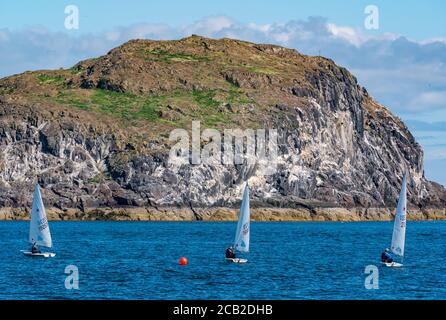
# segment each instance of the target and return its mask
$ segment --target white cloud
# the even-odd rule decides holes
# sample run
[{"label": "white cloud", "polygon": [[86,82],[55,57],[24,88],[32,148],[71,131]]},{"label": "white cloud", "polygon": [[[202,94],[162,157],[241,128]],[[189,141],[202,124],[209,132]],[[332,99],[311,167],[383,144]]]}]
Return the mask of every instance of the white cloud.
[{"label": "white cloud", "polygon": [[185,27],[180,31],[184,34],[198,34],[208,36],[210,36],[223,30],[231,28],[235,22],[233,20],[227,17],[223,16],[212,16],[203,19]]},{"label": "white cloud", "polygon": [[361,83],[366,86],[369,91],[376,99],[400,114],[408,115],[412,113],[419,114],[422,112],[431,112],[437,110],[446,109],[446,101],[444,97],[444,92],[446,89],[446,65],[438,63],[430,64],[409,64],[405,66],[397,66],[395,62],[395,67],[389,66],[374,69],[362,68],[350,69],[358,78]]},{"label": "white cloud", "polygon": [[358,47],[366,41],[367,41],[367,38],[360,32],[359,31],[349,27],[342,27],[328,22],[327,27],[328,31],[333,35],[333,37],[342,39]]},{"label": "white cloud", "polygon": [[434,160],[446,160],[446,148],[442,147],[432,147],[428,148],[425,148],[425,160],[429,161]]},{"label": "white cloud", "polygon": [[248,28],[259,31],[264,33],[268,33],[272,28],[272,24],[256,25],[258,24],[252,23],[248,23],[247,26]]},{"label": "white cloud", "polygon": [[427,107],[432,108],[441,108],[446,106],[446,91],[426,91],[428,92],[423,92],[418,95],[412,102],[412,106],[415,110],[419,108],[422,110]]},{"label": "white cloud", "polygon": [[446,37],[435,37],[437,38],[432,38],[421,41],[419,42],[424,45],[429,44],[436,43],[440,42],[446,44]]},{"label": "white cloud", "polygon": [[0,40],[1,42],[5,42],[9,41],[9,34],[5,31],[1,31],[0,29]]},{"label": "white cloud", "polygon": [[146,38],[151,39],[167,39],[177,34],[176,30],[172,29],[170,26],[163,24],[146,24],[142,23],[138,24],[128,27],[120,28],[121,34],[121,38],[118,40],[124,41],[135,38],[142,39]]},{"label": "white cloud", "polygon": [[117,31],[108,31],[110,32],[105,32],[104,36],[107,41],[115,41],[119,40],[121,36],[121,32]]}]

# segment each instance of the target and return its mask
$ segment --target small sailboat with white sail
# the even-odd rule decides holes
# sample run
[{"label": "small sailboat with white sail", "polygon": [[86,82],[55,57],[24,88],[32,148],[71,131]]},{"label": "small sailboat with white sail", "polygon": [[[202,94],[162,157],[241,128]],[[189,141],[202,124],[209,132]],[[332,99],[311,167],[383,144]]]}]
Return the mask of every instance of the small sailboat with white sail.
[{"label": "small sailboat with white sail", "polygon": [[29,235],[29,241],[33,248],[29,251],[23,250],[22,251],[25,256],[36,257],[43,257],[48,258],[53,257],[57,254],[49,252],[41,252],[38,248],[38,246],[50,248],[52,247],[52,240],[49,226],[44,205],[42,199],[40,190],[40,186],[37,184],[35,188],[33,201],[31,213],[31,217]]},{"label": "small sailboat with white sail", "polygon": [[[249,194],[249,186],[247,182],[244,189],[242,204],[241,205],[239,216],[234,243],[234,251],[242,253],[249,253],[250,237],[250,217]],[[247,259],[237,258],[236,257],[230,258],[226,257],[226,261],[236,263],[245,263],[248,261]]]},{"label": "small sailboat with white sail", "polygon": [[403,266],[402,262],[404,257],[405,239],[406,228],[407,212],[407,175],[404,175],[400,194],[395,216],[393,232],[392,237],[391,247],[385,251],[389,256],[388,252],[400,258],[401,262],[397,262],[393,261],[393,257],[387,260],[382,258],[382,263],[389,267],[401,267]]}]

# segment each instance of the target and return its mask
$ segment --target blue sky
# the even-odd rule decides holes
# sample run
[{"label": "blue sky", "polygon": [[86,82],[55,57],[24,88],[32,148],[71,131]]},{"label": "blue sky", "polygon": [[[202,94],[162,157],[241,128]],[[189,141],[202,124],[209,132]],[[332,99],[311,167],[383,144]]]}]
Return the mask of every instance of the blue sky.
[{"label": "blue sky", "polygon": [[[404,1],[321,0],[303,1],[280,0],[268,1],[254,0],[236,1],[232,0],[220,1],[144,1],[140,0],[124,1],[103,0],[87,1],[82,0],[64,1],[45,0],[35,1],[0,1],[0,77],[29,70],[49,68],[69,67],[81,59],[104,54],[111,48],[132,38],[177,39],[194,33],[217,38],[225,36],[258,42],[267,42],[294,48],[303,53],[312,55],[321,54],[350,69],[373,96],[406,122],[425,151],[426,176],[446,185],[446,105],[446,1],[437,0],[423,1],[408,0]],[[80,30],[68,30],[64,28],[65,5],[75,4],[80,10]],[[368,30],[364,29],[365,7],[372,4],[378,6],[380,17],[378,30]]]},{"label": "blue sky", "polygon": [[28,1],[1,1],[0,8],[0,26],[15,29],[38,24],[44,25],[53,30],[64,31],[62,13],[66,5],[73,4],[78,5],[82,13],[82,25],[81,32],[100,32],[114,26],[135,24],[140,22],[165,23],[174,26],[178,26],[191,23],[204,17],[212,15],[225,15],[242,22],[255,22],[259,24],[304,19],[310,16],[321,16],[336,24],[358,27],[363,25],[363,12],[365,7],[370,4],[376,5],[380,8],[382,23],[380,32],[389,32],[407,35],[414,39],[421,40],[443,36],[446,29],[446,3],[441,0],[420,1],[411,0],[399,1],[379,0],[381,1],[345,0],[332,1],[326,0],[298,1],[294,0],[276,0],[272,1],[258,0],[237,0],[213,1],[205,0],[183,1],[174,0],[162,1],[133,0],[129,1],[103,0],[89,1],[85,0],[63,1],[46,0]]}]

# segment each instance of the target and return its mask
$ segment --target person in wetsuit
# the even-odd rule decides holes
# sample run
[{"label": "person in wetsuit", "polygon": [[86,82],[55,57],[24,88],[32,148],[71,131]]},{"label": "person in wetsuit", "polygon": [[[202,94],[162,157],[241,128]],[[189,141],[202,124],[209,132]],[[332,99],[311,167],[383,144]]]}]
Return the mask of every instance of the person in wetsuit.
[{"label": "person in wetsuit", "polygon": [[232,259],[236,258],[235,254],[231,245],[228,249],[227,247],[226,254],[226,258],[228,259]]},{"label": "person in wetsuit", "polygon": [[390,250],[387,248],[383,253],[382,251],[381,257],[381,261],[384,263],[392,263],[393,261],[393,259],[390,253]]},{"label": "person in wetsuit", "polygon": [[37,253],[41,253],[41,252],[38,247],[35,241],[34,241],[32,245],[31,252],[31,253],[35,254]]}]

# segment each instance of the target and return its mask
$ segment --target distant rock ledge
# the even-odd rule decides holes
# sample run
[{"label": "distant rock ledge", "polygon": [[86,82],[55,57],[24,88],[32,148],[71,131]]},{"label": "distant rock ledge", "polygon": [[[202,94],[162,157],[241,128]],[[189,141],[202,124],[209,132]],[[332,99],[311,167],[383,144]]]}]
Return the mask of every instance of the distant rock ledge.
[{"label": "distant rock ledge", "polygon": [[[56,208],[47,209],[48,219],[54,221],[236,221],[238,216],[238,209],[217,207],[213,208],[155,208],[127,207],[125,208],[94,208],[83,211],[76,209],[61,210]],[[273,222],[288,221],[342,221],[346,222],[361,221],[388,221],[393,219],[395,209],[385,208],[314,208],[310,209],[304,208],[252,208],[252,221],[269,221]],[[428,208],[424,209],[413,209],[408,211],[408,219],[417,221],[428,220],[446,220],[446,208],[441,209],[435,208]],[[29,219],[29,209],[19,208],[0,208],[0,220],[13,220],[17,221]]]}]

